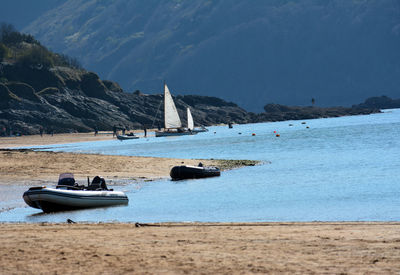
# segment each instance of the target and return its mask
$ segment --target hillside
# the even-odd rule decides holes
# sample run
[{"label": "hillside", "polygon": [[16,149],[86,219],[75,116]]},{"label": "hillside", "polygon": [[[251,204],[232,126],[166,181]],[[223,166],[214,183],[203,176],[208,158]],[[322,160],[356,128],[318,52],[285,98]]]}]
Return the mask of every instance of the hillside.
[{"label": "hillside", "polygon": [[181,94],[198,94],[219,97],[236,103],[248,110],[260,112],[265,104],[273,102],[288,105],[309,105],[311,98],[315,98],[319,106],[350,106],[377,94],[384,94],[390,97],[398,97],[400,83],[400,2],[396,0],[338,0],[324,1],[314,0],[294,1],[284,0],[262,1],[229,0],[207,1],[152,1],[130,0],[100,1],[69,0],[62,2],[55,8],[42,15],[24,29],[55,50],[78,58],[86,68],[97,72],[103,78],[116,80],[127,91],[141,90],[147,93],[159,93],[159,83],[165,80]]},{"label": "hillside", "polygon": [[13,25],[18,29],[21,30],[35,20],[48,11],[57,7],[64,2],[68,0],[37,0],[33,1],[21,0],[1,0],[0,17],[0,21],[7,22]]},{"label": "hillside", "polygon": [[[133,93],[127,93],[115,82],[100,79],[96,73],[90,72],[82,68],[76,59],[50,51],[32,36],[15,31],[11,25],[4,24],[0,26],[0,135],[21,134],[38,134],[42,128],[48,133],[57,132],[85,132],[95,130],[126,129],[163,126],[163,98],[162,94],[150,95],[144,94],[138,90]],[[387,105],[391,99],[385,97],[383,101],[372,99],[366,101],[364,106],[356,106],[349,108],[289,107],[275,104],[269,104],[264,107],[265,112],[258,114],[248,112],[233,103],[227,102],[219,98],[195,95],[180,95],[175,97],[175,102],[181,118],[186,118],[186,112],[187,106],[191,108],[196,125],[209,125],[232,122],[237,123],[243,123],[339,116],[379,112],[379,105],[382,101]]]}]

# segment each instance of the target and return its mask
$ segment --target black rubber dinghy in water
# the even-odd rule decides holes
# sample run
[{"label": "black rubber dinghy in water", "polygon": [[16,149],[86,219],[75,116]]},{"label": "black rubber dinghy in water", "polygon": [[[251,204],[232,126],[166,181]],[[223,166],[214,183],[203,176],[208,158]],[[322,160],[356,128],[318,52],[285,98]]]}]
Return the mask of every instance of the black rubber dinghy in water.
[{"label": "black rubber dinghy in water", "polygon": [[170,174],[171,178],[174,180],[187,179],[202,178],[209,177],[220,176],[220,169],[217,167],[211,167],[191,166],[176,166],[171,169]]}]

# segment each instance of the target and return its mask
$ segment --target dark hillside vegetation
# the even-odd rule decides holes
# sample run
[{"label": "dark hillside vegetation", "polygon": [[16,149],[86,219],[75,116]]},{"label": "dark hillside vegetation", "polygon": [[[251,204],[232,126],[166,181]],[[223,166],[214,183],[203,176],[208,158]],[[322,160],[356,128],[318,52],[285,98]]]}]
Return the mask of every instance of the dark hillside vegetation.
[{"label": "dark hillside vegetation", "polygon": [[153,93],[159,93],[159,83],[165,80],[181,94],[198,94],[218,97],[233,102],[249,111],[260,112],[267,101],[289,105],[307,106],[310,98],[316,98],[319,106],[350,106],[378,94],[384,94],[395,99],[400,94],[400,0],[274,0],[262,1],[234,0],[192,1],[154,1],[132,0],[98,1],[75,0],[62,2],[58,6],[39,17],[24,29],[55,50],[78,58],[86,68],[97,72],[103,78],[116,80],[127,91],[141,90]]},{"label": "dark hillside vegetation", "polygon": [[50,51],[45,47],[31,35],[18,32],[12,25],[5,23],[0,23],[0,61],[4,61],[15,64],[16,66],[23,67],[28,67],[48,68],[56,66],[64,66],[78,69],[82,68],[77,59],[71,58],[66,55],[54,53]]}]

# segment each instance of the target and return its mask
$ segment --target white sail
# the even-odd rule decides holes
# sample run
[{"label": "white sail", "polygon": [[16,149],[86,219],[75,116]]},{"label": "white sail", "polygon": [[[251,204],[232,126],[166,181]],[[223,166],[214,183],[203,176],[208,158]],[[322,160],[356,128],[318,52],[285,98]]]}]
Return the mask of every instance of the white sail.
[{"label": "white sail", "polygon": [[187,108],[187,114],[188,124],[188,128],[189,130],[193,130],[194,129],[194,125],[193,118],[191,114],[190,108]]},{"label": "white sail", "polygon": [[175,105],[170,92],[166,84],[164,84],[164,111],[165,129],[176,128],[180,128],[182,125]]}]

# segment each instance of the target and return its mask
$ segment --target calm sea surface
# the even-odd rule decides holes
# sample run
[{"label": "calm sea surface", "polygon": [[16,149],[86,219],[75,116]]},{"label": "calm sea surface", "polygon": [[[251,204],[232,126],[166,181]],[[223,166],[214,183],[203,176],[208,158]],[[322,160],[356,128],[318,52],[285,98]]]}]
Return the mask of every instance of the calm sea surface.
[{"label": "calm sea surface", "polygon": [[[77,221],[103,222],[108,221],[136,222],[197,221],[237,222],[248,221],[400,221],[400,109],[393,109],[380,114],[311,120],[283,122],[237,125],[232,129],[225,127],[211,127],[209,132],[196,135],[171,138],[156,138],[152,137],[122,142],[115,140],[87,143],[46,146],[45,150],[120,155],[148,156],[182,158],[249,159],[262,161],[261,165],[223,172],[221,177],[173,182],[169,180],[133,183],[112,188],[126,192],[130,200],[128,206],[65,212],[53,214],[43,214],[38,210],[27,207],[21,198],[27,186],[0,187],[0,222],[64,222],[68,218]],[[274,131],[281,135],[277,138]]]}]

